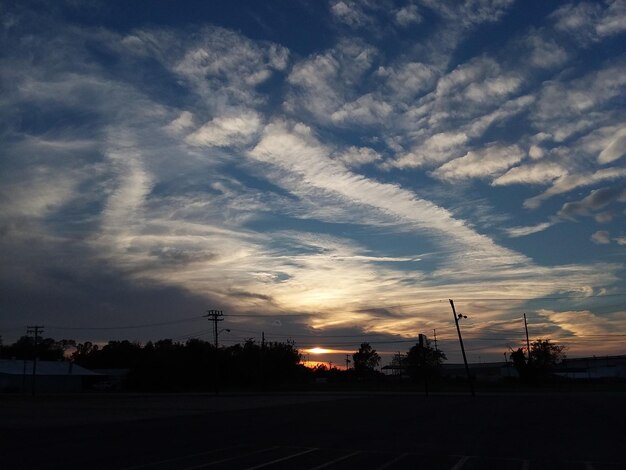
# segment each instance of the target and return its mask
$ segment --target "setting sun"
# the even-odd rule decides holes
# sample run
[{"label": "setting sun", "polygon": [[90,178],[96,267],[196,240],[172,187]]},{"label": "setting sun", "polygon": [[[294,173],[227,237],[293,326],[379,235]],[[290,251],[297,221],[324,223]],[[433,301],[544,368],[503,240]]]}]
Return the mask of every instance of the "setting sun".
[{"label": "setting sun", "polygon": [[317,347],[309,349],[306,351],[312,354],[323,354],[330,353],[331,351],[331,350],[319,347]]}]

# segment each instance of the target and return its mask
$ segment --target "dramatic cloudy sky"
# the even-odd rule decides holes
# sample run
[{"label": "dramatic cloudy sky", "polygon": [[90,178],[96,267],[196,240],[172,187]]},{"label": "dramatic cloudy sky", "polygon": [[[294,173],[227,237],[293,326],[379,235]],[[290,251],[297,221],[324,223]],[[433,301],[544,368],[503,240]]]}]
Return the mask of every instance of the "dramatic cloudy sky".
[{"label": "dramatic cloudy sky", "polygon": [[99,340],[210,337],[203,312],[210,307],[225,310],[225,344],[265,333],[269,340],[293,339],[299,347],[323,346],[349,352],[364,339],[383,352],[406,350],[417,333],[437,334],[441,346],[453,360],[459,358],[449,299],[469,318],[462,320],[471,360],[501,360],[503,352],[522,344],[524,311],[528,316],[531,336],[550,338],[568,345],[570,355],[619,353],[626,333],[626,49],[626,1],[562,2],[495,0],[440,1],[302,0],[181,2],[71,0],[55,2],[3,2],[1,32],[0,330],[6,342],[24,333],[26,325],[44,324],[46,336]]}]

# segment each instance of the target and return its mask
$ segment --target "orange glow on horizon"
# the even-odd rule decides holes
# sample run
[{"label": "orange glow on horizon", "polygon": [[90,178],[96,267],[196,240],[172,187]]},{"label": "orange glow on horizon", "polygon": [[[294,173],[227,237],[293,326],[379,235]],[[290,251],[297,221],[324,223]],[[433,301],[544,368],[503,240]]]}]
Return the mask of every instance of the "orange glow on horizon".
[{"label": "orange glow on horizon", "polygon": [[325,366],[325,367],[330,369],[331,367],[334,368],[341,370],[346,370],[346,365],[336,364],[333,362],[317,361],[305,360],[300,362],[300,364],[304,365],[306,367],[313,369],[319,366]]}]

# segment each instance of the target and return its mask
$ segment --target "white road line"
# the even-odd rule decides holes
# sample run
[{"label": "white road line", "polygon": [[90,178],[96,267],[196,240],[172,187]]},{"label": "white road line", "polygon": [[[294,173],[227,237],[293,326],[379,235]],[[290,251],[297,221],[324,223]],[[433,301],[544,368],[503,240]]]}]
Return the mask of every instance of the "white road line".
[{"label": "white road line", "polygon": [[240,458],[249,456],[277,449],[279,446],[275,446],[251,452],[230,457],[211,462],[204,463],[202,464],[184,468],[183,470],[195,470],[208,467],[222,463],[234,460]]},{"label": "white road line", "polygon": [[241,446],[234,446],[232,447],[216,449],[209,451],[200,452],[192,454],[188,454],[180,457],[170,458],[139,465],[124,468],[123,470],[137,470],[151,467],[163,464],[175,462],[191,458],[202,456],[209,455],[222,451],[227,451],[241,448]]},{"label": "white road line", "polygon": [[464,465],[470,458],[469,456],[464,456],[449,470],[460,470]]},{"label": "white road line", "polygon": [[273,460],[273,461],[262,463],[262,464],[247,468],[247,469],[244,470],[254,470],[268,466],[277,463],[292,459],[293,458],[313,452],[318,450],[317,448],[314,448],[281,458]]},{"label": "white road line", "polygon": [[522,467],[521,470],[530,470],[530,464],[529,460],[525,459],[522,463]]},{"label": "white road line", "polygon": [[347,459],[351,457],[360,453],[362,453],[360,451],[356,451],[351,453],[350,453],[335,459],[328,462],[327,462],[308,470],[319,470],[324,468],[328,468],[329,466],[334,465],[334,464]]},{"label": "white road line", "polygon": [[411,455],[407,453],[404,453],[378,467],[374,470],[383,470],[387,468],[409,455]]},{"label": "white road line", "polygon": [[586,470],[594,470],[594,468],[591,462],[585,462],[585,466]]}]

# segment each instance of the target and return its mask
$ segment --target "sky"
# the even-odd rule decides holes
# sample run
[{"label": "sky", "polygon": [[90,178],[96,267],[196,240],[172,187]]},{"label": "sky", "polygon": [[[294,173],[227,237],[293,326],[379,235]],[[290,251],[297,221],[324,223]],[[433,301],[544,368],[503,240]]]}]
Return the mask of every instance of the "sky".
[{"label": "sky", "polygon": [[45,336],[93,341],[212,338],[206,309],[224,310],[222,345],[266,335],[269,341],[293,340],[301,350],[318,346],[335,352],[317,356],[339,363],[364,340],[386,356],[409,349],[419,332],[435,338],[452,363],[461,360],[449,298],[466,318],[460,321],[470,361],[495,361],[525,343],[523,313],[527,315],[531,339],[548,338],[567,346],[569,356],[621,354],[626,336],[626,1],[558,2],[498,0],[439,1],[310,0],[123,1],[71,0],[4,2],[1,6],[0,91],[0,334],[7,343],[25,333],[27,325],[44,325]]}]

